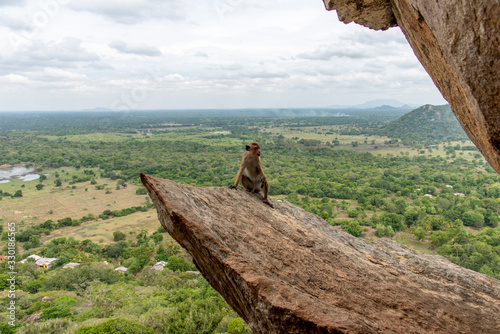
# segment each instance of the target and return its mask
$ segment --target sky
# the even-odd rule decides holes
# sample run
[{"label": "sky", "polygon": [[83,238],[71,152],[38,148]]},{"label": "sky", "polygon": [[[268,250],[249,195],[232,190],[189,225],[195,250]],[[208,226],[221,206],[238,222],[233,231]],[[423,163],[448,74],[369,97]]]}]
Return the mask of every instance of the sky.
[{"label": "sky", "polygon": [[347,25],[339,21],[335,11],[326,11],[322,1],[294,0],[105,0],[0,0],[0,111],[59,110],[76,110],[102,108],[126,110],[142,109],[302,108],[360,104],[373,99],[394,99],[411,104],[446,104],[445,100],[417,59],[399,27],[383,31],[375,31],[353,23]]}]

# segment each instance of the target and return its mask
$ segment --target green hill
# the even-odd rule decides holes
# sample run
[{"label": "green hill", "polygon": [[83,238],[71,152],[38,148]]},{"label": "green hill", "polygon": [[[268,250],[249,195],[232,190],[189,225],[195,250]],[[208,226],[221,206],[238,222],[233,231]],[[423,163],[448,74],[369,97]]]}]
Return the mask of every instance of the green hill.
[{"label": "green hill", "polygon": [[449,105],[433,106],[435,105],[423,105],[387,125],[380,129],[378,134],[407,141],[430,142],[467,139],[467,136],[454,115]]}]

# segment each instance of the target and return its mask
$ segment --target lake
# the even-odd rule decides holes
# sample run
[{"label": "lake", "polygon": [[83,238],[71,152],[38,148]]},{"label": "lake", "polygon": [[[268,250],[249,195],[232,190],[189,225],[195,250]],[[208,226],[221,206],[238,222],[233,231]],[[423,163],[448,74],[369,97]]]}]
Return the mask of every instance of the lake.
[{"label": "lake", "polygon": [[39,174],[33,173],[36,169],[32,167],[18,166],[11,166],[7,167],[0,168],[0,183],[4,183],[9,182],[9,180],[13,178],[17,178],[26,181],[30,181],[38,179],[40,177]]}]

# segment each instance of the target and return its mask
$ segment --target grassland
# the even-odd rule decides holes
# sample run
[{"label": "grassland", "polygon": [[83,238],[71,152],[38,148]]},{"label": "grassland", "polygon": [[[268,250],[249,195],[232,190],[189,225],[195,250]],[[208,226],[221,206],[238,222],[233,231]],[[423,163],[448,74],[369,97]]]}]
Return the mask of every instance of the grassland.
[{"label": "grassland", "polygon": [[[39,180],[29,181],[22,181],[14,178],[10,182],[0,184],[0,191],[14,193],[17,189],[22,191],[23,197],[12,198],[4,197],[0,203],[0,215],[7,221],[23,222],[27,224],[38,224],[50,219],[55,221],[67,217],[76,219],[91,213],[97,216],[107,209],[116,210],[144,204],[146,200],[144,195],[136,195],[137,185],[129,185],[125,188],[116,189],[116,181],[104,178],[97,178],[97,184],[91,184],[90,181],[71,184],[72,176],[82,174],[73,168],[61,168],[42,172],[47,175],[47,180],[43,181],[44,188],[40,190],[35,189]],[[62,186],[57,187],[53,184],[58,173],[62,182]],[[96,186],[104,186],[99,191]]]},{"label": "grassland", "polygon": [[157,218],[156,211],[152,210],[136,213],[126,216],[104,220],[100,220],[82,223],[80,226],[74,227],[67,227],[53,231],[50,235],[42,238],[41,242],[49,241],[54,238],[61,237],[72,237],[76,240],[80,240],[89,239],[95,243],[102,244],[110,244],[113,240],[113,232],[120,231],[126,234],[128,239],[130,239],[142,230],[147,230],[149,234],[153,233],[161,226]]},{"label": "grassland", "polygon": [[[74,176],[83,176],[83,171],[72,168],[58,168],[41,172],[48,177],[43,182],[44,188],[40,190],[35,189],[40,180],[28,181],[22,181],[18,179],[13,179],[9,182],[0,184],[0,190],[13,194],[18,190],[22,191],[23,197],[3,197],[0,202],[0,216],[4,222],[16,222],[17,231],[31,225],[37,225],[49,219],[55,221],[67,217],[78,219],[91,213],[97,217],[105,210],[118,210],[143,205],[150,199],[145,195],[137,195],[136,191],[140,186],[131,184],[117,189],[117,181],[106,178],[95,177],[97,183],[93,184],[89,181],[70,184]],[[118,230],[127,234],[137,234],[144,229],[150,234],[154,232],[161,226],[153,209],[146,212],[138,212],[127,216],[105,220],[100,219],[83,223],[79,226],[66,227],[54,230],[47,236],[42,235],[41,241],[44,242],[57,237],[73,237],[77,240],[89,239],[96,243],[102,243],[107,244],[113,242],[113,232]],[[58,178],[62,180],[62,185],[58,187],[53,182]]]},{"label": "grassland", "polygon": [[[298,128],[290,127],[271,127],[264,130],[277,135],[281,135],[288,139],[295,138],[309,140],[320,140],[323,144],[337,142],[339,143],[334,147],[338,149],[351,150],[360,153],[370,153],[374,155],[385,156],[394,156],[403,155],[411,157],[419,156],[432,157],[447,157],[446,147],[459,145],[462,146],[475,146],[470,140],[452,141],[436,145],[417,147],[406,146],[400,142],[396,143],[389,143],[390,138],[385,136],[371,135],[344,135],[339,133],[343,126],[336,125],[334,126],[325,126],[303,127]],[[474,156],[479,152],[470,151],[458,151],[458,156],[470,161],[478,159]],[[353,146],[353,142],[357,142],[357,146]]]}]

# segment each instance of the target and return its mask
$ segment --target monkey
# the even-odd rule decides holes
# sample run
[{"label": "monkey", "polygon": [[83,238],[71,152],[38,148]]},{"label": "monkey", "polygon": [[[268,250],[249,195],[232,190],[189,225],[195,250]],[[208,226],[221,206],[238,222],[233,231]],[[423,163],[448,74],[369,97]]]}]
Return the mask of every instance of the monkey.
[{"label": "monkey", "polygon": [[246,145],[246,150],[243,155],[240,167],[234,184],[228,187],[235,189],[241,181],[241,183],[247,191],[254,193],[258,193],[263,190],[264,194],[263,202],[273,208],[274,207],[269,200],[268,195],[269,186],[262,168],[260,157],[260,145],[256,142],[252,142]]}]

